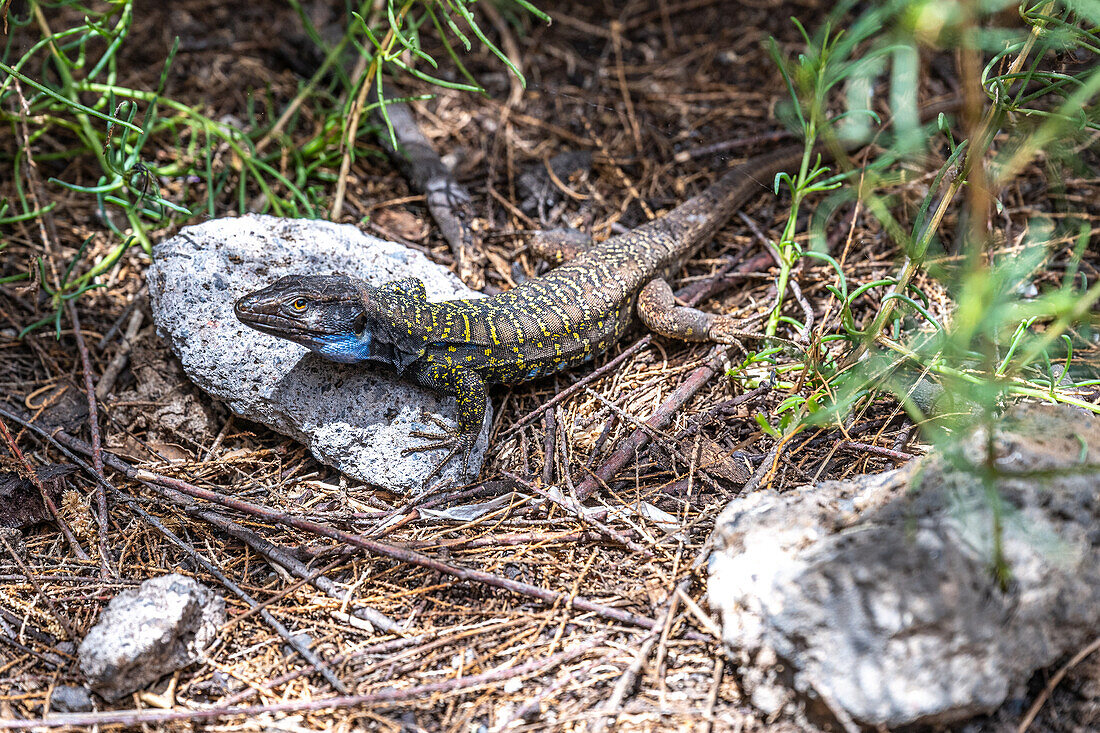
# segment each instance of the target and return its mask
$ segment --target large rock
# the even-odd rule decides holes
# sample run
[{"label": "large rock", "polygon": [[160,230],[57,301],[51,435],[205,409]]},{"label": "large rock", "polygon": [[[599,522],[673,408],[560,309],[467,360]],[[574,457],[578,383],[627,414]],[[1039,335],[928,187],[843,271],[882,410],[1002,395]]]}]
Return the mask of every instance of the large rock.
[{"label": "large rock", "polygon": [[[183,229],[177,236],[157,244],[148,277],[153,315],[159,333],[170,345],[189,377],[201,388],[221,400],[238,415],[262,423],[307,445],[317,459],[355,478],[399,492],[417,488],[445,454],[442,450],[402,455],[402,450],[426,442],[410,434],[416,431],[439,432],[424,412],[454,424],[454,400],[406,382],[390,372],[360,364],[347,365],[326,361],[301,346],[245,327],[233,315],[234,300],[287,274],[345,272],[375,284],[412,276],[424,281],[430,300],[479,297],[448,271],[406,247],[363,234],[353,226],[317,221],[250,216],[215,220]],[[479,470],[488,440],[484,429],[471,460],[471,471]],[[440,478],[461,480],[459,461],[451,461]]]},{"label": "large rock", "polygon": [[[1100,622],[1100,420],[1090,413],[1063,406],[1022,406],[1000,421],[993,440],[995,473],[986,484],[982,474],[985,437],[979,430],[949,456],[935,454],[889,473],[841,482],[827,482],[785,493],[762,492],[732,501],[719,518],[710,568],[708,602],[722,615],[724,639],[755,705],[770,713],[784,707],[810,713],[826,711],[851,729],[855,723],[891,727],[917,723],[949,723],[998,708],[1010,695],[1019,696],[1031,672],[1051,664],[1096,637]],[[1000,502],[1004,565],[996,572],[994,507]]]},{"label": "large rock", "polygon": [[121,698],[198,659],[201,653],[216,637],[218,628],[225,623],[225,599],[193,579],[177,574],[169,574],[145,581],[139,588],[123,591],[113,598],[79,646],[78,653],[79,666],[92,689],[109,701]]}]

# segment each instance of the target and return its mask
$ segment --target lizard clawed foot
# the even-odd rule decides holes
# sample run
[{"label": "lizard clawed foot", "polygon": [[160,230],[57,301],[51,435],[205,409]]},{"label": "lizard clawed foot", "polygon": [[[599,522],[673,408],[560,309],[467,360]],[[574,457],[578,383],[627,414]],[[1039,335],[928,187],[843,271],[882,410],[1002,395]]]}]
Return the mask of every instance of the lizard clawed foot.
[{"label": "lizard clawed foot", "polygon": [[727,316],[714,316],[709,328],[708,335],[710,339],[720,344],[734,345],[743,352],[747,351],[741,341],[758,341],[771,345],[779,345],[785,350],[801,356],[805,355],[805,347],[795,342],[785,338],[767,335],[761,331],[753,331],[745,330],[746,322],[733,319]]},{"label": "lizard clawed foot", "polygon": [[763,337],[763,334],[754,333],[745,329],[745,325],[743,321],[726,316],[713,315],[709,325],[707,335],[709,339],[719,344],[733,345],[744,351],[742,340],[755,340]]},{"label": "lizard clawed foot", "polygon": [[468,472],[469,458],[477,438],[476,434],[471,436],[461,432],[456,428],[446,423],[433,414],[425,412],[422,417],[436,425],[440,428],[440,432],[412,431],[410,435],[417,438],[432,441],[423,445],[408,447],[402,450],[402,455],[424,452],[440,449],[449,448],[448,453],[424,479],[425,484],[435,478],[450,461],[457,455],[461,454],[461,474],[465,476]]}]

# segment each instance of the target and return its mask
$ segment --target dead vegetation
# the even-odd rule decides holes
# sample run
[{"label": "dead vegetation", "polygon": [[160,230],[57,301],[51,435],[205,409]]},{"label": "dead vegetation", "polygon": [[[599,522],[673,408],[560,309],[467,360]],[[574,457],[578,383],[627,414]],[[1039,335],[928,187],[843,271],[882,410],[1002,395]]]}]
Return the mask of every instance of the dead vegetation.
[{"label": "dead vegetation", "polygon": [[[919,432],[895,399],[869,400],[842,425],[812,428],[779,442],[759,424],[803,385],[767,363],[750,364],[751,379],[728,380],[725,351],[634,334],[593,368],[494,392],[493,449],[477,483],[407,497],[348,482],[290,440],[235,418],[189,384],[145,316],[144,252],[135,246],[98,279],[105,285],[66,303],[59,340],[48,327],[18,339],[21,329],[50,311],[42,289],[19,282],[0,285],[0,413],[7,480],[32,482],[31,469],[88,464],[51,491],[56,518],[4,539],[0,576],[0,720],[38,720],[59,685],[80,684],[73,647],[117,590],[170,571],[190,575],[225,594],[231,618],[205,660],[173,678],[165,695],[136,697],[83,722],[183,730],[189,727],[420,730],[660,729],[776,730],[805,728],[806,721],[760,719],[741,697],[704,602],[706,541],[718,512],[741,491],[792,486],[888,469],[923,451]],[[802,48],[790,15],[815,28],[827,6],[704,2],[551,7],[552,26],[529,23],[526,34],[499,18],[488,21],[501,48],[517,53],[530,84],[522,95],[491,54],[477,50],[467,59],[489,98],[402,80],[401,94],[435,93],[434,100],[413,102],[419,124],[437,149],[450,155],[486,230],[477,271],[491,293],[541,271],[525,249],[525,232],[564,223],[602,237],[649,220],[704,187],[716,172],[787,137],[774,112],[788,91],[762,45],[772,35],[792,54]],[[154,89],[172,36],[182,40],[165,92],[215,119],[280,113],[318,61],[291,51],[301,34],[292,10],[274,2],[240,6],[188,1],[136,9],[131,42],[120,51],[119,73],[132,88]],[[2,197],[35,196],[44,216],[5,225],[0,278],[32,269],[38,257],[61,271],[88,237],[87,262],[96,262],[114,246],[91,197],[49,183],[51,176],[94,186],[93,159],[56,156],[71,140],[29,136],[30,121],[0,141],[5,161],[32,140],[20,179],[0,182]],[[784,227],[788,208],[761,180],[761,194],[679,277],[680,295],[709,309],[763,320],[775,298],[775,261],[768,249]],[[372,138],[348,170],[342,218],[454,265],[450,249]],[[1032,163],[1004,194],[998,259],[1015,256],[1032,213],[1100,220],[1098,180],[1085,172],[1070,172],[1053,188],[1041,163]],[[872,283],[896,272],[898,249],[858,203],[837,209],[827,230],[831,251],[854,283]],[[592,170],[553,183],[563,192],[544,217],[521,210],[517,184],[523,172],[576,149],[594,152]],[[818,336],[834,332],[841,315],[826,290],[835,274],[825,263],[803,259],[787,310],[801,320],[810,309]],[[1091,662],[1072,669],[1032,729],[1070,729],[1095,708],[1097,669]],[[227,184],[197,197],[217,217],[263,206],[262,191],[235,189],[240,168],[230,147],[215,147],[209,164]],[[909,225],[943,158],[913,163],[881,192],[902,225]],[[929,106],[959,96],[950,55],[929,52],[919,97]],[[947,322],[952,302],[941,280],[918,274],[931,316]],[[157,164],[192,156],[185,139],[154,138]],[[1071,240],[1034,284],[1039,288],[1061,282]],[[204,183],[163,176],[154,181],[168,200]],[[316,131],[327,119],[305,104],[295,134]],[[857,322],[872,318],[881,301],[871,296],[857,305]],[[1096,251],[1086,251],[1079,272],[1096,278]],[[1021,713],[1010,709],[990,726],[1012,725]],[[951,207],[942,231],[953,232],[959,212]],[[951,241],[932,267],[951,264]],[[549,487],[560,487],[566,499],[547,500]],[[817,354],[840,347],[812,340]],[[1095,151],[1079,152],[1095,171]]]}]

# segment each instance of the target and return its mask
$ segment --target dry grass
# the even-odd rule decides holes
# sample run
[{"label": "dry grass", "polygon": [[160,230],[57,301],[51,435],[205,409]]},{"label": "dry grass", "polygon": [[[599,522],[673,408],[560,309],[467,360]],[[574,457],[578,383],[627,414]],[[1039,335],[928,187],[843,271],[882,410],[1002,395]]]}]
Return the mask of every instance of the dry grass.
[{"label": "dry grass", "polygon": [[[411,498],[348,482],[285,438],[232,417],[188,383],[145,319],[130,350],[118,334],[130,323],[129,302],[144,312],[143,273],[148,258],[135,247],[78,303],[93,375],[101,375],[119,351],[128,351],[128,364],[97,410],[104,447],[122,461],[105,468],[110,523],[104,534],[95,521],[96,484],[86,472],[68,477],[59,510],[88,560],[50,522],[26,531],[17,564],[7,552],[0,561],[0,718],[40,718],[55,686],[80,683],[66,626],[80,637],[115,592],[167,571],[188,574],[226,594],[230,620],[205,660],[182,671],[173,695],[178,722],[155,722],[161,728],[450,730],[639,729],[783,730],[805,727],[795,720],[762,720],[742,699],[705,607],[705,543],[718,514],[775,445],[752,418],[773,412],[791,390],[764,388],[737,404],[745,390],[719,375],[709,379],[631,463],[586,503],[607,510],[592,521],[538,497],[545,476],[569,494],[709,359],[710,347],[652,339],[617,367],[523,428],[510,429],[587,372],[580,370],[528,385],[496,390],[493,451],[477,485]],[[615,14],[581,4],[550,8],[556,23],[515,36],[531,86],[514,108],[506,103],[510,83],[495,60],[476,53],[471,65],[494,94],[488,99],[445,90],[415,107],[425,132],[440,150],[462,152],[459,169],[491,231],[483,264],[490,291],[514,284],[513,261],[530,277],[539,271],[516,232],[540,225],[516,213],[516,181],[522,168],[567,149],[597,150],[595,170],[573,182],[562,219],[601,236],[645,221],[701,189],[729,159],[764,151],[778,126],[772,110],[787,92],[760,45],[770,34],[797,50],[799,37],[785,18],[795,12],[812,28],[819,9],[709,2],[639,5]],[[295,20],[278,3],[254,6],[239,19],[221,5],[187,1],[140,9],[134,36],[150,38],[123,51],[128,85],[155,88],[162,39],[179,33],[185,42],[165,93],[205,108],[210,117],[245,114],[245,89],[264,89],[277,110],[295,93],[295,69],[285,56]],[[0,285],[0,407],[89,440],[83,371],[69,320],[59,341],[45,330],[18,341],[15,334],[41,312],[35,290]],[[800,434],[758,478],[773,489],[886,469],[922,450],[914,427],[894,401],[880,398],[839,429],[810,430]],[[381,156],[362,156],[350,171],[344,221],[370,216],[372,232],[409,241],[447,264],[451,259],[418,200]],[[681,286],[707,284],[722,267],[735,274],[702,307],[751,317],[766,312],[774,298],[774,270],[753,230],[737,220],[682,273]],[[109,241],[89,199],[42,183],[50,174],[94,184],[88,160],[61,165],[46,155],[66,140],[37,140],[40,191],[57,205],[49,218],[62,262],[90,235],[90,261],[106,253]],[[850,206],[839,211],[830,230],[832,250],[853,281],[870,282],[895,270],[898,253],[865,211]],[[1072,198],[1099,224],[1097,180],[1078,177],[1056,195],[1037,164],[1005,197],[1006,230]],[[270,711],[277,704],[307,708],[335,692],[240,594],[309,643],[356,699],[336,710]],[[22,222],[5,232],[3,277],[44,253],[38,222]],[[833,271],[807,261],[796,278],[824,333],[838,316],[825,291]],[[885,192],[905,223],[943,160],[930,160]],[[764,236],[777,237],[787,213],[762,180],[761,194],[745,212]],[[32,465],[73,460],[10,420],[5,423]],[[260,538],[332,582],[332,595],[295,576],[257,550]],[[274,519],[175,492],[185,487],[159,476],[274,510]],[[389,556],[302,529],[309,520],[394,550]],[[501,505],[472,522],[429,512],[496,499]],[[946,320],[951,303],[940,281],[921,278],[935,317]],[[267,710],[191,723],[199,711],[238,705],[268,705]],[[930,102],[952,96],[949,77],[922,78],[921,97]],[[348,615],[369,608],[395,624],[391,633]],[[240,214],[230,186],[214,203],[217,216]],[[636,619],[633,624],[576,606],[577,597]],[[222,149],[212,164],[232,177],[233,157]],[[500,580],[458,580],[455,569],[471,569]],[[151,700],[134,698],[115,707],[153,709]],[[232,536],[218,518],[233,519],[247,534]],[[521,583],[557,594],[556,599],[534,598]],[[324,122],[306,106],[302,129]],[[1097,274],[1095,251],[1082,264],[1091,279]],[[10,137],[0,140],[5,160],[19,143]],[[170,159],[188,153],[170,145],[157,153]],[[232,580],[242,593],[231,592],[212,569]],[[180,182],[162,181],[168,199]]]}]

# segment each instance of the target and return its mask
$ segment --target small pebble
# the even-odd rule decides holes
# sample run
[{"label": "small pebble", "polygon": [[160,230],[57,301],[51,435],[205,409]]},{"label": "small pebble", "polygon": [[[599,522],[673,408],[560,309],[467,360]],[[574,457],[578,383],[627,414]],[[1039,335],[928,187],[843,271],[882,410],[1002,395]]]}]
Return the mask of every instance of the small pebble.
[{"label": "small pebble", "polygon": [[66,685],[55,688],[50,698],[50,709],[55,712],[69,713],[86,712],[93,710],[93,704],[90,692],[87,688],[80,686]]}]

